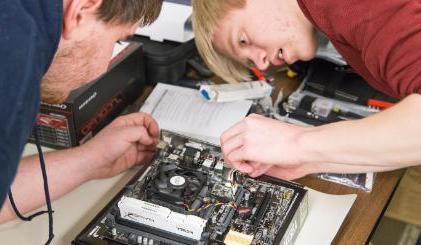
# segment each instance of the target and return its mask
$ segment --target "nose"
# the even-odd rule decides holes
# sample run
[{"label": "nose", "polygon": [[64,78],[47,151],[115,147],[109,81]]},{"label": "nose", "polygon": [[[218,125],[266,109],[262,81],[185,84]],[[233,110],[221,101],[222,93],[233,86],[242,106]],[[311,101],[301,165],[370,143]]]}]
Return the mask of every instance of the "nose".
[{"label": "nose", "polygon": [[269,67],[270,63],[267,53],[265,50],[258,48],[254,48],[251,55],[251,59],[255,65],[259,70],[265,70]]}]

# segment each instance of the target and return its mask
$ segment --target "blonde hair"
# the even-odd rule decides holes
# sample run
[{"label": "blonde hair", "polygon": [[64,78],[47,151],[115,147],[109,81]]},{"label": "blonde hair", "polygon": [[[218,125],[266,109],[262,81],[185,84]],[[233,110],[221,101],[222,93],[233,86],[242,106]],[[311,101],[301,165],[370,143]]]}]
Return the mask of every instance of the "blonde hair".
[{"label": "blonde hair", "polygon": [[249,72],[246,66],[240,62],[235,60],[232,58],[222,54],[215,49],[213,45],[213,38],[216,28],[221,24],[220,22],[226,15],[229,11],[242,8],[245,6],[246,0],[192,0],[193,14],[192,18],[195,35],[195,41],[199,52],[202,57],[211,70],[217,75],[228,82],[237,82],[250,79]]}]

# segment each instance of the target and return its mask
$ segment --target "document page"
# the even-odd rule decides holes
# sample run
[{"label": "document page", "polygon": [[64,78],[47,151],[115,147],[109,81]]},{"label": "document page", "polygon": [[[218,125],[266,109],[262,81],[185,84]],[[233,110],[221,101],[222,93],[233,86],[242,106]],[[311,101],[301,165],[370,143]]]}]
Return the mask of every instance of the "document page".
[{"label": "document page", "polygon": [[216,145],[220,145],[220,137],[223,132],[245,117],[250,109],[252,102],[247,100],[223,103],[211,102],[204,100],[200,95],[198,90],[160,83],[156,85],[153,91],[145,102],[140,111],[151,114],[153,118],[157,121],[161,129],[167,130],[191,137],[199,139]]}]

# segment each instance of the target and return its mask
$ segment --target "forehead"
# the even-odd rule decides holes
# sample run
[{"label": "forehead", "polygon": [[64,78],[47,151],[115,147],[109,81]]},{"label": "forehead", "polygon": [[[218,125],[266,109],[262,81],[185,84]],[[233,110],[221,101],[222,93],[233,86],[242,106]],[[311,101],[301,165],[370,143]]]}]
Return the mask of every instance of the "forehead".
[{"label": "forehead", "polygon": [[233,53],[233,43],[237,41],[237,37],[240,30],[247,24],[245,15],[244,10],[232,10],[225,15],[217,25],[214,31],[212,38],[212,42],[214,47],[217,51],[228,55],[232,57],[236,54]]}]

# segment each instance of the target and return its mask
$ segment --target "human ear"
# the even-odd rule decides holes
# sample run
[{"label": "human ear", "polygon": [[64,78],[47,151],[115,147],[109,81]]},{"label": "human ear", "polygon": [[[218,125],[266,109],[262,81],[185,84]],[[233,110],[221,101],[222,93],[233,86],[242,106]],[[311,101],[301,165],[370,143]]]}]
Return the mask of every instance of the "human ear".
[{"label": "human ear", "polygon": [[89,23],[96,20],[96,14],[98,10],[102,4],[103,0],[69,0],[65,6],[63,16],[63,20],[62,37],[65,39],[71,39],[80,34],[82,30],[86,28]]}]

